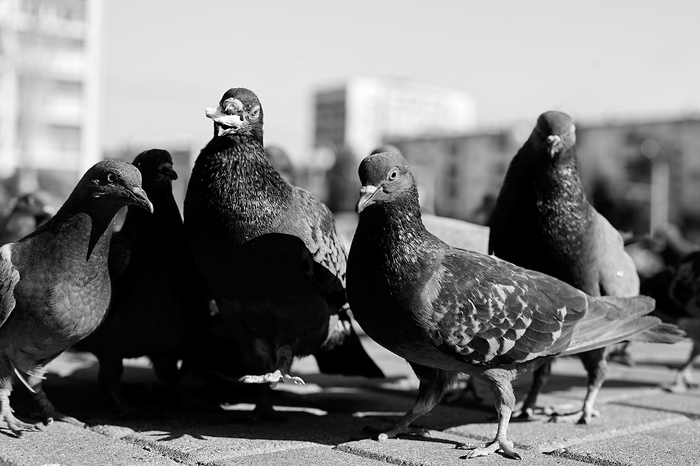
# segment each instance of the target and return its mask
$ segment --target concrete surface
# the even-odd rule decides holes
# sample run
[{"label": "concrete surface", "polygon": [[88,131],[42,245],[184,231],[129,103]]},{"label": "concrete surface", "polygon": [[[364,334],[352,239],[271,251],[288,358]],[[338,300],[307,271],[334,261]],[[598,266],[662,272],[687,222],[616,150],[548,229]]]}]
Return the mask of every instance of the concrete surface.
[{"label": "concrete surface", "polygon": [[[364,337],[363,343],[388,376],[385,380],[319,375],[313,358],[296,361],[291,371],[307,380],[306,387],[278,386],[272,400],[286,422],[251,422],[252,399],[242,395],[217,409],[183,409],[169,388],[157,384],[146,359],[128,360],[124,378],[128,397],[138,414],[120,419],[106,394],[101,392],[96,381],[97,363],[92,355],[68,352],[52,363],[44,386],[49,397],[60,410],[87,423],[87,429],[56,421],[41,432],[27,433],[16,439],[0,424],[0,465],[237,465],[330,465],[443,465],[464,464],[467,452],[456,445],[475,446],[493,438],[497,421],[488,389],[477,387],[485,402],[480,404],[457,388],[448,405],[445,401],[415,423],[431,430],[431,438],[409,437],[378,442],[363,430],[365,426],[386,427],[412,407],[418,382],[405,362]],[[700,389],[679,393],[669,393],[661,387],[673,381],[674,370],[668,366],[683,362],[691,348],[688,342],[671,346],[633,344],[636,366],[631,368],[612,364],[609,377],[598,399],[602,415],[587,426],[541,420],[511,423],[509,434],[525,464],[550,465],[623,465],[700,464]],[[540,399],[540,404],[566,410],[578,409],[584,392],[585,374],[577,358],[556,360],[550,382]],[[29,420],[36,407],[22,385],[16,384],[11,400],[19,418]],[[512,461],[498,455],[468,460],[472,464],[506,464]],[[529,386],[529,375],[517,380],[515,386],[519,401]]]}]

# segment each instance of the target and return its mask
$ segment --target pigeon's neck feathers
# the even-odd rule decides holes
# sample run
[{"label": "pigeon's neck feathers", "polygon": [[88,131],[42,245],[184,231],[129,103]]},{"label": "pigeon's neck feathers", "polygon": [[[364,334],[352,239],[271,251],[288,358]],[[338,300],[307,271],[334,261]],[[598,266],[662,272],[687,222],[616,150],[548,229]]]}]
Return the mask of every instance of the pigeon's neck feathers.
[{"label": "pigeon's neck feathers", "polygon": [[192,179],[195,183],[205,181],[208,185],[207,191],[220,198],[217,200],[235,206],[236,211],[253,217],[258,211],[261,199],[266,199],[283,207],[293,194],[293,188],[268,162],[261,142],[251,135],[233,135],[213,138],[203,150],[195,163]]},{"label": "pigeon's neck feathers", "polygon": [[587,199],[577,166],[575,154],[573,149],[567,149],[568,154],[561,154],[559,160],[555,163],[551,163],[539,169],[535,176],[537,204],[541,211],[540,216],[545,218],[555,210],[558,218],[564,218],[571,228],[580,229],[592,220],[595,211]]},{"label": "pigeon's neck feathers", "polygon": [[422,256],[425,251],[424,245],[432,237],[422,222],[417,191],[414,185],[410,193],[394,198],[390,203],[380,203],[369,206],[360,214],[360,218],[355,236],[363,243],[363,250],[367,250],[367,257],[380,261],[390,285],[400,285],[397,281],[410,277],[415,273],[420,273]]},{"label": "pigeon's neck feathers", "polygon": [[[89,261],[96,254],[101,258],[106,259],[112,234],[115,226],[115,216],[122,204],[102,200],[92,197],[83,190],[82,194],[77,187],[56,214],[50,220],[26,237],[27,239],[41,235],[45,238],[51,237],[50,241],[68,244],[87,245],[87,249],[75,248],[76,251],[80,251],[81,260]],[[67,255],[73,249],[67,248],[65,252]],[[51,235],[46,237],[45,233]]]}]

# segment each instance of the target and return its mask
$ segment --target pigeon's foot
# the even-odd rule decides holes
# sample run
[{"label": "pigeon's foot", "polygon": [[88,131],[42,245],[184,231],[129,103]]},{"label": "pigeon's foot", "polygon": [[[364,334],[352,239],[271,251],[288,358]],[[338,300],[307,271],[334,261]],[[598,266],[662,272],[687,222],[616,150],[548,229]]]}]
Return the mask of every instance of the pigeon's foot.
[{"label": "pigeon's foot", "polygon": [[600,410],[593,409],[589,412],[582,410],[577,411],[570,413],[553,413],[549,419],[549,422],[563,422],[574,423],[582,425],[586,425],[591,424],[592,418],[601,416]]},{"label": "pigeon's foot", "polygon": [[665,390],[675,393],[682,393],[686,392],[691,389],[695,389],[700,387],[700,384],[694,380],[691,374],[684,370],[681,370],[677,375],[673,384],[669,386],[664,387]]},{"label": "pigeon's foot", "polygon": [[53,411],[52,413],[48,414],[44,413],[45,419],[45,425],[49,425],[56,421],[68,423],[80,427],[85,428],[86,424],[79,420],[74,417],[65,415],[57,411]]},{"label": "pigeon's foot", "polygon": [[24,432],[41,431],[44,429],[44,425],[41,423],[33,424],[24,422],[19,420],[11,413],[2,413],[1,419],[4,420],[8,427],[16,437],[20,438]]},{"label": "pigeon's foot", "polygon": [[239,381],[245,383],[253,383],[260,384],[269,383],[273,387],[280,382],[289,383],[297,385],[306,385],[302,378],[290,375],[279,370],[262,375],[247,375],[240,378]]},{"label": "pigeon's foot", "polygon": [[380,442],[386,441],[390,438],[396,438],[402,435],[406,435],[429,438],[432,437],[430,430],[423,428],[396,425],[388,430],[379,429],[371,426],[366,426],[363,431],[370,434]]},{"label": "pigeon's foot", "polygon": [[41,413],[45,420],[44,422],[47,426],[53,423],[54,420],[67,423],[85,428],[86,426],[84,423],[73,417],[65,415],[59,411],[55,407],[48,399],[40,386],[35,387],[36,392],[34,395],[35,400],[37,401],[41,408]]},{"label": "pigeon's foot", "polygon": [[554,408],[549,406],[545,407],[539,407],[524,407],[519,411],[514,413],[514,417],[522,421],[535,421],[545,419],[545,418],[549,419],[554,413]]},{"label": "pigeon's foot", "polygon": [[501,441],[494,440],[482,447],[459,446],[456,448],[460,449],[471,450],[468,454],[461,458],[465,459],[469,459],[478,457],[487,456],[496,452],[499,452],[508,458],[520,460],[522,459],[521,455],[516,452],[513,448],[513,442],[505,440]]}]

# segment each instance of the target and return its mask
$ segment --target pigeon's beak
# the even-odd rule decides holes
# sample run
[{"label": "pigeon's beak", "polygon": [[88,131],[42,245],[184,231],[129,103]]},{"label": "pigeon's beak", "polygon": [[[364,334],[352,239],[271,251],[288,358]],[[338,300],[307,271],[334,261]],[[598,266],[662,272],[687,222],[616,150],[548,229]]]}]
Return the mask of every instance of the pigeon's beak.
[{"label": "pigeon's beak", "polygon": [[551,135],[546,138],[546,143],[550,157],[553,157],[562,149],[563,145],[561,137],[557,135]]},{"label": "pigeon's beak", "polygon": [[230,133],[234,133],[245,121],[239,113],[237,112],[230,114],[224,111],[221,106],[215,108],[211,107],[205,107],[205,115],[214,121],[216,127],[218,132],[217,136],[222,136]]},{"label": "pigeon's beak", "polygon": [[178,176],[174,169],[172,164],[168,163],[165,163],[159,167],[159,173],[163,176],[168,178],[172,180],[177,180]]},{"label": "pigeon's beak", "polygon": [[360,198],[357,203],[356,208],[356,213],[359,214],[369,205],[372,203],[372,198],[379,188],[371,185],[361,186],[360,194]]},{"label": "pigeon's beak", "polygon": [[140,187],[134,187],[129,190],[130,196],[134,204],[149,211],[151,213],[153,213],[154,209],[152,204],[149,199],[145,191]]}]

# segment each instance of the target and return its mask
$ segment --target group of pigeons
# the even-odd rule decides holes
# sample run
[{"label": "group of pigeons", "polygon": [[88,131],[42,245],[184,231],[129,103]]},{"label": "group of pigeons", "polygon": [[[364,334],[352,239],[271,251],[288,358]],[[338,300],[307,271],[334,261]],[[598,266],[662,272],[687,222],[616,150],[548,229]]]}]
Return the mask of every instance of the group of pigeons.
[{"label": "group of pigeons", "polygon": [[[94,353],[100,362],[99,379],[124,415],[131,410],[120,389],[122,359],[148,355],[160,380],[177,388],[184,373],[201,371],[215,353],[212,372],[233,375],[242,382],[260,385],[254,417],[277,417],[270,401],[270,387],[278,383],[304,384],[303,378],[289,373],[294,357],[314,355],[322,372],[381,378],[382,372],[365,351],[353,327],[353,318],[373,340],[408,361],[420,380],[418,398],[412,410],[376,437],[380,440],[406,433],[427,434],[410,423],[433,408],[462,373],[493,387],[499,428],[493,442],[469,450],[468,458],[498,453],[520,459],[506,433],[516,401],[511,383],[522,372],[534,371],[534,379],[520,416],[535,417],[537,395],[549,376],[552,357],[578,355],[588,373],[588,392],[577,420],[587,424],[595,414],[594,403],[607,371],[607,351],[617,343],[633,341],[672,343],[691,336],[696,346],[680,378],[691,384],[688,367],[700,350],[699,253],[689,255],[648,287],[653,298],[640,295],[640,280],[620,234],[587,201],[576,166],[575,128],[569,115],[554,111],[541,115],[529,139],[513,158],[491,217],[487,255],[449,245],[426,229],[422,220],[416,183],[408,162],[396,151],[378,151],[364,158],[359,167],[360,195],[356,208],[360,218],[348,255],[331,212],[317,197],[285,180],[270,164],[263,147],[263,109],[257,96],[246,88],[232,88],[205,115],[213,121],[213,138],[200,152],[193,167],[181,216],[172,193],[172,181],[177,178],[169,152],[155,149],[140,153],[132,163],[106,159],[88,170],[58,212],[32,230],[0,247],[0,418],[15,435],[42,429],[54,419],[81,425],[81,421],[61,413],[48,399],[41,384],[47,363],[70,347]],[[44,423],[31,424],[16,418],[8,400],[14,379],[26,386],[41,407]],[[123,206],[129,206],[123,226],[115,233],[115,215]]]}]

